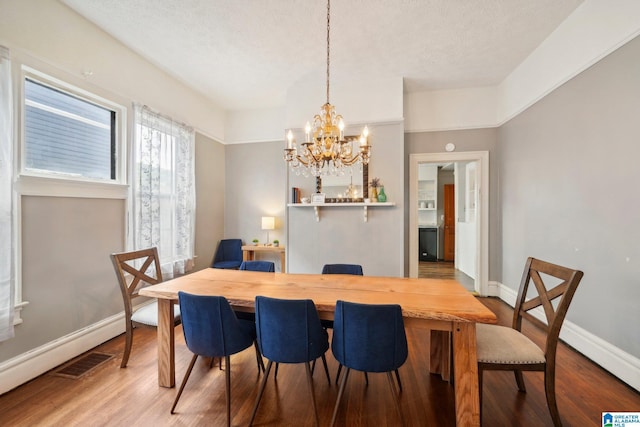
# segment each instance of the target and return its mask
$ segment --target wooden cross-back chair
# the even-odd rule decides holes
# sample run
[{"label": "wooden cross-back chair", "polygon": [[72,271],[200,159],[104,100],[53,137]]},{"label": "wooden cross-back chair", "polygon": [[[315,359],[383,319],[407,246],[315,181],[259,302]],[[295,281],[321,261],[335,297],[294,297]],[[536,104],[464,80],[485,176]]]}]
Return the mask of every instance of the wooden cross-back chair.
[{"label": "wooden cross-back chair", "polygon": [[[519,391],[526,392],[522,371],[544,371],[545,392],[548,407],[555,426],[562,426],[556,402],[555,390],[556,353],[560,330],[577,287],[583,276],[583,272],[553,264],[530,257],[526,262],[515,306],[512,327],[482,324],[477,324],[477,345],[480,403],[482,408],[482,379],[484,370],[513,370]],[[546,335],[545,345],[541,348],[521,332],[523,317],[541,326]],[[546,320],[546,324],[535,317],[529,312],[541,306]],[[536,292],[535,296],[527,297],[532,281]],[[549,287],[544,283],[547,278],[554,282]],[[554,300],[559,299],[558,303],[554,305]]]},{"label": "wooden cross-back chair", "polygon": [[[156,301],[134,309],[132,300],[138,296],[139,289],[147,285],[153,285],[162,282],[162,276],[157,249],[156,247],[134,251],[110,254],[119,283],[124,303],[126,328],[126,339],[125,348],[120,368],[126,367],[132,347],[133,337],[133,328],[140,326],[157,328],[158,316],[158,306]],[[178,305],[174,305],[175,326],[180,323],[180,313]]]}]

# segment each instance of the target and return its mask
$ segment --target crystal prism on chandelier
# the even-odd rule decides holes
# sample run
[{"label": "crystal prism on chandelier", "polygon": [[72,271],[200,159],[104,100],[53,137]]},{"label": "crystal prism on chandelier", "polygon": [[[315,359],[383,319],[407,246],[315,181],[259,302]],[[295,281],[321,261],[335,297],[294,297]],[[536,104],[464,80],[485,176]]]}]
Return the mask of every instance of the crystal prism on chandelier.
[{"label": "crystal prism on chandelier", "polygon": [[[287,134],[287,146],[284,151],[284,159],[289,165],[292,171],[306,176],[343,175],[346,168],[356,165],[368,165],[370,154],[370,146],[368,140],[368,129],[366,125],[359,137],[344,137],[344,122],[342,116],[335,113],[335,107],[329,103],[330,75],[330,0],[327,1],[327,68],[326,91],[327,99],[319,114],[315,115],[312,124],[308,121],[305,127],[305,142],[301,144],[301,152],[298,152],[297,144],[290,129]],[[358,147],[354,150],[354,145]]]}]

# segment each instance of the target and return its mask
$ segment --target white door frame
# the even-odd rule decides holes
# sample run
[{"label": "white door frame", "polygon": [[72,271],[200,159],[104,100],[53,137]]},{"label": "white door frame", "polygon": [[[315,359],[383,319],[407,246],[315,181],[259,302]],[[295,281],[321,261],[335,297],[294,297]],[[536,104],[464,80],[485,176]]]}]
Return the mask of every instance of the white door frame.
[{"label": "white door frame", "polygon": [[410,154],[409,199],[410,224],[409,241],[409,277],[417,278],[419,261],[418,256],[418,164],[427,162],[434,163],[443,163],[463,161],[477,161],[477,177],[478,195],[477,220],[480,225],[477,229],[476,250],[476,268],[477,277],[475,281],[475,291],[484,296],[489,295],[488,282],[488,249],[489,175],[489,151],[477,151],[475,152],[457,152]]}]

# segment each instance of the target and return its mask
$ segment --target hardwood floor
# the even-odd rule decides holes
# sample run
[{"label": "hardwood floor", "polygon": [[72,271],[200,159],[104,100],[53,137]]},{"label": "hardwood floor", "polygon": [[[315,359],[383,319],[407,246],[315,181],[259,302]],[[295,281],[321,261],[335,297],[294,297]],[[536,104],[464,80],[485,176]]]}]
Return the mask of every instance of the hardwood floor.
[{"label": "hardwood floor", "polygon": [[432,262],[420,261],[418,269],[418,277],[421,278],[455,279],[465,287],[468,291],[474,291],[475,280],[470,277],[461,271],[456,269],[453,262],[448,262],[442,261]]},{"label": "hardwood floor", "polygon": [[[124,335],[109,341],[93,350],[115,354],[115,357],[80,379],[70,379],[46,374],[0,397],[0,426],[104,426],[108,425],[169,426],[225,425],[224,372],[215,367],[211,370],[203,359],[197,363],[174,414],[169,413],[177,390],[157,387],[155,330],[137,329],[128,368],[119,369],[124,343]],[[557,391],[559,409],[565,426],[600,426],[602,411],[640,411],[640,394],[624,384],[567,346],[561,343],[558,354]],[[400,370],[404,390],[399,396],[406,423],[411,426],[451,426],[455,424],[453,387],[428,372],[429,335],[427,331],[407,330],[410,352],[407,362]],[[544,395],[542,373],[524,373],[528,393],[518,392],[513,375],[507,372],[490,372],[485,374],[483,416],[484,426],[550,426],[551,422]],[[281,365],[277,381],[270,379],[255,422],[255,426],[313,426],[313,416],[303,365]],[[396,426],[397,418],[384,374],[369,374],[370,382],[366,387],[362,373],[352,372],[344,394],[337,424],[341,426]],[[259,384],[253,348],[231,357],[232,380],[232,425],[248,424]],[[317,369],[314,376],[316,397],[321,425],[329,425],[338,388],[335,384],[328,385],[322,369]],[[181,381],[191,356],[185,345],[180,326],[176,330],[176,363],[177,383]],[[498,315],[499,323],[507,325],[511,322],[512,309],[497,299],[481,298],[483,302]],[[337,365],[329,350],[327,357],[331,374],[335,376]],[[533,332],[537,340],[541,336],[535,326],[525,323],[525,330]]]}]

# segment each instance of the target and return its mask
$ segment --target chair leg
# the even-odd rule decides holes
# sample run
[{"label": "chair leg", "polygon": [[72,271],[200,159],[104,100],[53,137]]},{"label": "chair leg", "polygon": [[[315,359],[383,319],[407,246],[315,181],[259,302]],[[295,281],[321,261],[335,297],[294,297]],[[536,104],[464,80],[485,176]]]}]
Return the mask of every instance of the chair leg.
[{"label": "chair leg", "polygon": [[170,412],[171,412],[172,415],[176,406],[183,391],[187,381],[191,373],[196,361],[198,357],[198,355],[194,354],[186,372],[174,402]]},{"label": "chair leg", "polygon": [[329,385],[331,385],[331,381],[327,363],[325,355],[324,354],[320,357],[322,357],[322,361],[324,366],[324,368],[328,382]]},{"label": "chair leg", "polygon": [[125,368],[128,362],[132,346],[133,336],[133,327],[130,321],[128,321],[126,327],[126,331],[125,348],[120,368]]},{"label": "chair leg", "polygon": [[553,421],[554,427],[561,427],[562,425],[559,412],[557,405],[555,393],[555,372],[548,372],[548,366],[546,371],[545,369],[545,391],[547,403]]},{"label": "chair leg", "polygon": [[516,381],[519,391],[524,392],[526,392],[526,389],[522,371],[518,370],[514,370],[514,373]]},{"label": "chair leg", "polygon": [[483,370],[479,365],[478,368],[478,379],[479,401],[479,407],[480,421],[480,425],[482,425],[482,415],[483,409],[482,411],[483,401]]},{"label": "chair leg", "polygon": [[395,405],[398,416],[400,420],[400,425],[403,426],[405,425],[397,394],[395,387],[395,385],[391,371],[387,372],[387,377],[390,388],[392,395],[393,400]]},{"label": "chair leg", "polygon": [[304,364],[306,365],[307,379],[308,384],[310,391],[312,401],[313,409],[314,409],[315,423],[316,427],[319,426],[319,421],[315,396],[313,384],[313,379],[311,371],[311,367],[309,361]]},{"label": "chair leg", "polygon": [[336,376],[336,384],[337,386],[338,382],[342,368],[342,366],[343,365],[339,364]]},{"label": "chair leg", "polygon": [[[251,418],[248,426],[252,426],[254,420],[257,413],[258,407],[265,388],[268,377],[274,361],[269,360],[267,365],[265,374],[261,383],[259,393],[256,399],[253,410]],[[276,366],[277,368],[277,363]]]},{"label": "chair leg", "polygon": [[369,385],[368,374],[367,372],[364,372],[365,380],[365,382],[367,386]]},{"label": "chair leg", "polygon": [[231,373],[230,360],[230,356],[226,355],[225,358],[225,365],[226,367],[225,372],[226,386],[227,420],[227,427],[231,427]]},{"label": "chair leg", "polygon": [[[351,369],[347,367],[343,378],[341,382],[333,414],[331,424],[332,427],[336,424],[335,423],[339,407],[343,394],[347,380],[350,370]],[[342,366],[341,364],[340,367]]]},{"label": "chair leg", "polygon": [[279,367],[279,363],[276,362],[275,368],[274,379],[277,379],[278,371]]},{"label": "chair leg", "polygon": [[261,371],[264,372],[265,368],[261,353],[261,352],[258,345],[257,340],[254,340],[254,345],[256,356],[258,367],[258,375]]},{"label": "chair leg", "polygon": [[402,392],[402,384],[400,378],[399,372],[397,368],[395,371],[395,375],[397,380],[399,391],[400,392]]}]

